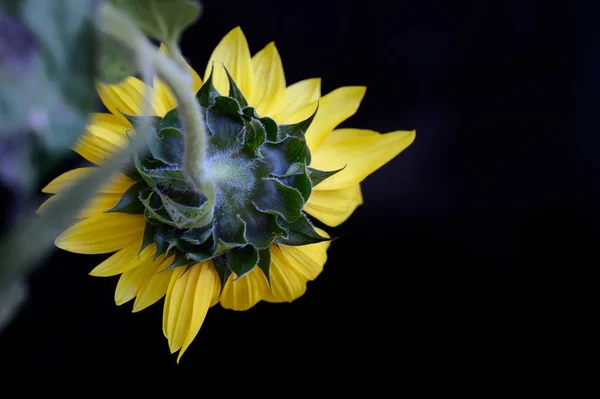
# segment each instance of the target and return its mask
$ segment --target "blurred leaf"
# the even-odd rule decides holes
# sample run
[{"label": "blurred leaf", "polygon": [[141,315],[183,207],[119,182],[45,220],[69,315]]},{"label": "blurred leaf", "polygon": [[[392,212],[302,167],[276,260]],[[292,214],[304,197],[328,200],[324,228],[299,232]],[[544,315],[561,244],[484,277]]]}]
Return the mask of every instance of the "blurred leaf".
[{"label": "blurred leaf", "polygon": [[22,280],[16,280],[9,286],[1,291],[0,292],[0,331],[5,327],[15,314],[26,297],[26,287]]},{"label": "blurred leaf", "polygon": [[178,42],[181,34],[186,28],[196,21],[200,14],[201,10],[200,2],[188,0],[107,0],[112,4],[118,8],[132,19],[144,33],[162,42],[167,43]]},{"label": "blurred leaf", "polygon": [[130,76],[135,75],[138,70],[134,61],[126,50],[115,40],[103,34],[101,38],[98,72],[98,78],[103,82],[109,84],[116,84]]},{"label": "blurred leaf", "polygon": [[0,129],[0,181],[16,190],[30,191],[37,182],[38,172],[45,171],[63,157],[84,128],[86,121],[96,102],[94,79],[96,67],[96,33],[93,23],[93,0],[68,0],[58,1],[36,0],[22,0],[11,3],[10,14],[0,11],[0,118],[2,122]]}]

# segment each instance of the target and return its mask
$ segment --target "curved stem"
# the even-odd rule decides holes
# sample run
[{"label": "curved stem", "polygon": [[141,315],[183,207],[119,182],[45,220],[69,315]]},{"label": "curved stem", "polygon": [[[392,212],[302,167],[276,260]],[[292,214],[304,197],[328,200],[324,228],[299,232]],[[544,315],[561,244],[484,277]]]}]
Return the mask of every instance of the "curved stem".
[{"label": "curved stem", "polygon": [[[126,46],[135,54],[142,54],[153,63],[158,74],[171,89],[178,103],[178,112],[184,131],[185,142],[183,172],[196,191],[207,196],[208,200],[207,205],[211,207],[210,215],[212,218],[212,210],[215,199],[213,184],[205,170],[206,136],[207,138],[204,116],[186,77],[188,67],[178,49],[168,51],[176,51],[175,59],[180,58],[176,63],[158,51],[136,26],[122,13],[109,4],[105,3],[101,7],[102,27],[103,31]],[[183,63],[185,67],[182,72],[178,65]]]}]

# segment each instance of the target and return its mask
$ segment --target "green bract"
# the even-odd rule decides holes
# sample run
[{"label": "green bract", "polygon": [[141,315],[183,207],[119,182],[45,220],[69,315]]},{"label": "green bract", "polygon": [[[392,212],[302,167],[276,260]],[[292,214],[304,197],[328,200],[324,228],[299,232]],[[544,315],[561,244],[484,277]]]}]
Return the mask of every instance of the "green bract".
[{"label": "green bract", "polygon": [[[303,135],[315,116],[294,125],[278,125],[268,117],[261,117],[249,106],[233,80],[229,75],[230,89],[229,96],[221,96],[214,87],[210,76],[196,96],[204,113],[209,134],[205,166],[215,190],[215,204],[210,203],[207,197],[194,191],[182,172],[184,134],[175,108],[163,117],[149,117],[153,130],[148,141],[149,155],[142,159],[135,155],[127,174],[137,182],[126,191],[117,205],[109,211],[144,215],[147,220],[142,249],[154,242],[156,246],[156,256],[175,254],[170,268],[189,265],[206,260],[212,260],[224,285],[231,272],[239,278],[258,266],[269,280],[270,258],[269,245],[274,244],[305,245],[328,240],[317,233],[302,210],[311,193],[312,187],[336,172],[324,172],[308,168],[310,152]],[[139,117],[127,115],[133,126]],[[214,213],[209,212],[214,204]]]}]

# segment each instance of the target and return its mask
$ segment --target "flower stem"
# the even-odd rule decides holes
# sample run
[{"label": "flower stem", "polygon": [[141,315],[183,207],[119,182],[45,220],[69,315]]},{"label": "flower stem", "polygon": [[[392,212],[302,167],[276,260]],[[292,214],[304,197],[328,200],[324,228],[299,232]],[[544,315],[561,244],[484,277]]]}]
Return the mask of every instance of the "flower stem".
[{"label": "flower stem", "polygon": [[[187,66],[176,45],[169,44],[169,52],[175,60],[175,62],[159,52],[137,27],[122,13],[109,4],[105,3],[101,7],[102,28],[104,32],[120,42],[140,58],[149,59],[153,64],[158,74],[171,89],[178,103],[178,114],[182,124],[185,139],[184,150],[183,172],[194,189],[207,197],[207,204],[211,209],[209,213],[210,219],[212,218],[215,197],[213,184],[205,169],[206,139],[207,135],[203,113],[191,88]],[[180,70],[182,64],[184,69]]]}]

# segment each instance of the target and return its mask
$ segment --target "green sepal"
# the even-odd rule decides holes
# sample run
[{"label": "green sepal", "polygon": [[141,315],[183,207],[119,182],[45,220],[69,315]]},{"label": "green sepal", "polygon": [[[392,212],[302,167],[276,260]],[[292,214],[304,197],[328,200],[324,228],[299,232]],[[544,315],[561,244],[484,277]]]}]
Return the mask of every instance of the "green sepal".
[{"label": "green sepal", "polygon": [[119,201],[115,206],[104,212],[109,213],[115,212],[131,214],[143,214],[145,208],[143,204],[139,201],[139,194],[143,189],[147,189],[147,185],[143,182],[138,182],[132,186],[124,192]]},{"label": "green sepal", "polygon": [[195,228],[184,231],[181,235],[180,238],[185,241],[198,246],[204,244],[213,234],[213,228],[210,224],[209,226],[199,228]]},{"label": "green sepal", "polygon": [[159,168],[155,169],[144,169],[144,173],[146,177],[152,180],[155,185],[159,185],[163,188],[176,188],[185,189],[189,188],[189,184],[185,178],[185,177],[180,169]]},{"label": "green sepal", "polygon": [[242,108],[242,117],[248,121],[252,120],[253,119],[258,119],[259,116],[258,115],[256,112],[255,108],[250,106],[247,106]]},{"label": "green sepal", "polygon": [[178,115],[177,108],[174,109],[166,113],[162,119],[160,124],[158,128],[159,131],[165,129],[169,128],[173,128],[181,131],[182,127],[181,122]]},{"label": "green sepal", "polygon": [[186,266],[191,264],[196,263],[193,259],[189,259],[184,252],[176,251],[174,258],[170,265],[168,266],[166,270],[172,269],[177,267]]},{"label": "green sepal", "polygon": [[221,256],[213,259],[213,264],[218,275],[220,280],[220,291],[219,296],[220,296],[227,282],[227,281],[231,274],[231,270],[227,264],[225,256]]},{"label": "green sepal", "polygon": [[161,124],[162,118],[155,116],[140,116],[136,115],[128,114],[119,110],[119,111],[130,123],[134,129],[141,124],[148,121],[148,126],[158,131]]},{"label": "green sepal", "polygon": [[[187,192],[174,189],[158,191],[164,208],[167,212],[174,226],[180,229],[198,227],[204,226],[208,224],[212,221],[212,215],[210,214],[211,206],[205,198],[203,202],[199,195],[194,192]],[[181,202],[186,200],[188,203]]]},{"label": "green sepal", "polygon": [[304,205],[304,199],[299,191],[285,185],[279,180],[272,178],[264,178],[254,201],[255,207],[261,212],[280,216],[285,220],[289,222],[296,220],[302,215],[301,211]]},{"label": "green sepal", "polygon": [[152,178],[146,173],[146,170],[142,164],[137,154],[133,154],[134,163],[135,167],[138,173],[150,188],[155,189],[156,189],[156,185]]},{"label": "green sepal", "polygon": [[309,199],[312,189],[311,182],[307,174],[307,169],[304,163],[292,163],[284,175],[279,176],[275,176],[289,186],[294,188],[300,192],[305,202]]},{"label": "green sepal", "polygon": [[293,246],[299,246],[317,243],[330,240],[330,238],[322,237],[317,233],[312,225],[305,215],[304,215],[293,222],[289,223],[281,220],[281,224],[287,229],[288,236],[279,240],[278,243]]},{"label": "green sepal", "polygon": [[243,217],[246,223],[245,230],[245,237],[248,242],[258,249],[262,249],[267,247],[276,239],[286,236],[287,233],[285,229],[279,224],[277,216],[260,212],[256,209],[247,209]]},{"label": "green sepal", "polygon": [[214,62],[211,68],[211,72],[208,79],[204,83],[200,89],[196,96],[198,102],[202,107],[207,108],[211,106],[215,103],[215,99],[221,95],[216,89],[213,84]]},{"label": "green sepal", "polygon": [[159,160],[167,164],[172,165],[181,166],[183,161],[184,151],[184,138],[182,133],[178,129],[172,128],[163,128],[150,140],[149,145],[150,150],[155,159]]},{"label": "green sepal", "polygon": [[246,230],[246,222],[236,214],[222,215],[224,214],[217,214],[215,218],[214,231],[215,237],[230,245],[246,245],[248,242],[245,236]]},{"label": "green sepal", "polygon": [[233,143],[236,143],[244,127],[243,119],[240,115],[240,109],[238,104],[233,98],[220,96],[215,98],[215,103],[207,109],[207,125],[212,134],[212,144],[224,149],[228,149],[233,147]]},{"label": "green sepal", "polygon": [[266,132],[261,122],[257,119],[253,119],[249,121],[245,121],[244,148],[249,155],[253,157],[258,157],[260,153],[259,150],[262,145],[266,139]]},{"label": "green sepal", "polygon": [[228,96],[236,100],[241,108],[247,107],[248,105],[247,101],[233,79],[225,66],[226,65],[222,65],[227,75],[229,83],[229,92]]},{"label": "green sepal", "polygon": [[284,139],[277,142],[265,142],[261,149],[261,154],[264,156],[263,160],[268,166],[268,168],[272,175],[279,176],[286,174],[291,164],[296,163],[305,163],[308,148],[303,140],[295,137],[289,136]]},{"label": "green sepal", "polygon": [[314,187],[326,179],[345,169],[346,166],[343,167],[337,170],[331,171],[323,171],[315,169],[309,167],[308,170],[312,185]]},{"label": "green sepal", "polygon": [[258,250],[251,245],[247,245],[247,246],[235,248],[225,254],[227,264],[232,271],[232,272],[236,274],[236,280],[242,277],[248,273],[257,265],[259,257]]},{"label": "green sepal", "polygon": [[306,119],[295,124],[279,125],[278,139],[281,140],[289,136],[304,139],[304,136],[314,119],[317,113],[318,109],[318,104],[317,107],[312,115]]},{"label": "green sepal", "polygon": [[269,286],[271,285],[270,276],[271,255],[269,246],[259,251],[259,255],[258,266],[261,270],[265,276],[268,282]]},{"label": "green sepal", "polygon": [[267,140],[273,142],[277,141],[278,135],[278,126],[276,122],[272,119],[269,117],[264,117],[260,118],[260,120],[263,125],[266,132],[267,138]]},{"label": "green sepal", "polygon": [[151,223],[147,221],[145,226],[142,244],[138,253],[139,254],[148,246],[154,242],[156,231],[157,226],[156,226]]}]

